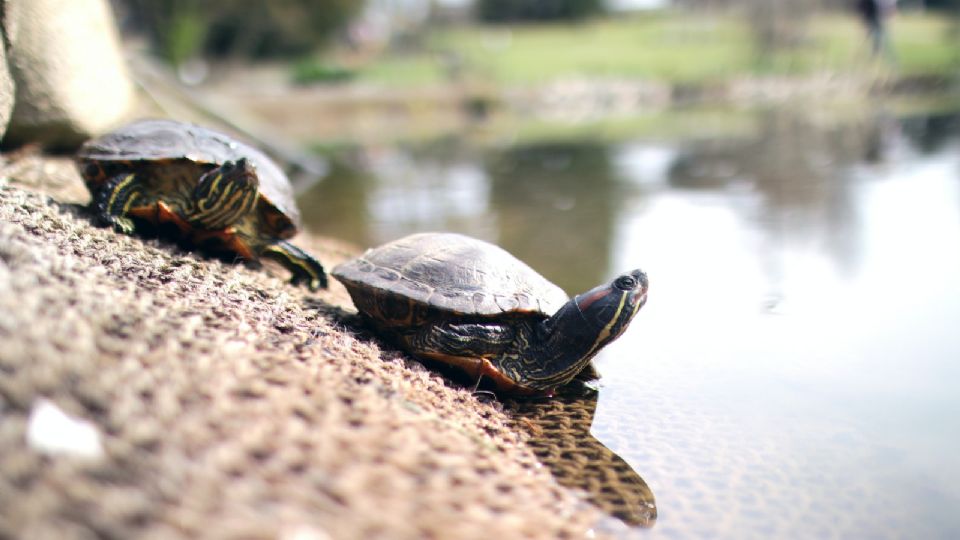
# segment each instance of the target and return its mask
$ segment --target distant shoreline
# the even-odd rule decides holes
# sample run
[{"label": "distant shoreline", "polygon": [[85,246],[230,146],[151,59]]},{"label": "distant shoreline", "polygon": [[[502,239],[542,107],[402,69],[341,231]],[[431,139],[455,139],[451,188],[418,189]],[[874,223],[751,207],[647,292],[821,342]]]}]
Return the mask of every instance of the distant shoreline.
[{"label": "distant shoreline", "polygon": [[861,108],[890,99],[906,98],[928,98],[949,100],[957,83],[949,78],[937,75],[868,78],[830,74],[806,76],[777,76],[741,78],[718,82],[688,83],[667,83],[655,81],[599,79],[567,79],[537,87],[493,89],[478,86],[450,85],[411,89],[394,89],[365,84],[301,87],[292,87],[283,92],[257,89],[226,93],[221,85],[216,88],[216,101],[228,109],[241,111],[295,139],[310,143],[329,141],[364,141],[400,140],[485,127],[498,123],[537,122],[571,125],[582,123],[613,121],[677,110],[700,108],[744,110],[809,103],[825,107],[834,104],[852,103]]}]

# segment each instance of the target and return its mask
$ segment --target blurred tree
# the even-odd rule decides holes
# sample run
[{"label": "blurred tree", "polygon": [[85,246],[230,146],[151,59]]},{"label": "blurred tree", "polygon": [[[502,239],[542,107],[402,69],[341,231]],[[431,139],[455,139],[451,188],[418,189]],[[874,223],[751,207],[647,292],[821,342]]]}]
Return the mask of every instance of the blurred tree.
[{"label": "blurred tree", "polygon": [[533,267],[558,269],[549,278],[567,291],[582,290],[603,279],[607,272],[606,262],[610,260],[617,210],[623,199],[617,170],[611,162],[610,148],[606,144],[591,142],[542,142],[491,151],[484,158],[485,168],[491,180],[491,199],[500,233],[497,243],[512,253],[525,253]]},{"label": "blurred tree", "polygon": [[159,53],[176,66],[190,58],[202,55],[221,57],[251,57],[256,58],[300,55],[310,52],[325,43],[355,15],[363,9],[365,3],[361,0],[222,0],[218,2],[206,2],[202,0],[126,0],[132,22],[143,29],[153,42]]},{"label": "blurred tree", "polygon": [[495,22],[558,20],[577,20],[603,12],[604,0],[477,0],[476,7],[479,18],[484,21]]},{"label": "blurred tree", "polygon": [[858,0],[672,0],[674,6],[691,10],[729,10],[744,14],[757,54],[757,61],[762,65],[769,64],[776,56],[777,52],[801,47],[809,42],[810,20],[817,12],[826,8],[839,6],[845,9],[853,9],[849,4]]},{"label": "blurred tree", "polygon": [[782,2],[767,0],[747,0],[744,4],[746,8],[750,25],[761,61],[769,60],[769,56],[779,50],[790,49],[803,45],[808,38],[808,29],[810,16],[820,7],[818,0],[792,0],[788,2]]}]

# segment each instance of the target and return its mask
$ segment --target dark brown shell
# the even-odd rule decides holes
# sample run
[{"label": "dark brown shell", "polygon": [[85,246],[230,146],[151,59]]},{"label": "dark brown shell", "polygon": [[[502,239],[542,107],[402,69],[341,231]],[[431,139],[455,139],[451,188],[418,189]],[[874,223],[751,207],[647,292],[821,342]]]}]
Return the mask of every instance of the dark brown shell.
[{"label": "dark brown shell", "polygon": [[[563,290],[498,246],[462,235],[447,233],[423,233],[409,236],[367,251],[360,257],[337,266],[332,272],[348,289],[353,297],[374,297],[381,301],[413,303],[425,306],[435,313],[463,316],[495,317],[514,316],[551,316],[570,299]],[[402,308],[397,312],[409,312]]]},{"label": "dark brown shell", "polygon": [[[234,161],[244,157],[251,161],[257,169],[261,199],[269,209],[285,216],[294,227],[299,227],[300,217],[288,177],[270,158],[257,149],[225,134],[201,126],[165,119],[147,119],[134,122],[85,143],[78,152],[77,159],[101,162],[129,162],[138,167],[161,166],[174,160],[185,160],[200,166],[219,165],[226,161]],[[278,223],[279,229],[283,229],[284,224]]]}]

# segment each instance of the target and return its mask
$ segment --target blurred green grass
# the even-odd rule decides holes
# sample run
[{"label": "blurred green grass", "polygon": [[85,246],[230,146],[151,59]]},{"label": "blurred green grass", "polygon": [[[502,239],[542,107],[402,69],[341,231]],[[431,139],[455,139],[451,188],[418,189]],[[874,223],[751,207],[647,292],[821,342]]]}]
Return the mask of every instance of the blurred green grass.
[{"label": "blurred green grass", "polygon": [[879,68],[893,75],[954,74],[960,70],[960,44],[949,34],[950,20],[930,14],[904,12],[895,16],[890,27],[895,62],[886,64],[870,57],[865,30],[853,16],[836,13],[812,17],[806,40],[795,47],[773,52],[759,51],[745,19],[723,14],[695,15],[677,10],[624,17],[600,19],[583,23],[495,27],[479,26],[430,30],[422,37],[420,51],[382,55],[358,68],[358,80],[393,86],[423,86],[456,80],[503,86],[537,85],[564,78],[646,79],[674,83],[702,83],[740,77],[774,74],[843,73],[876,73]]}]

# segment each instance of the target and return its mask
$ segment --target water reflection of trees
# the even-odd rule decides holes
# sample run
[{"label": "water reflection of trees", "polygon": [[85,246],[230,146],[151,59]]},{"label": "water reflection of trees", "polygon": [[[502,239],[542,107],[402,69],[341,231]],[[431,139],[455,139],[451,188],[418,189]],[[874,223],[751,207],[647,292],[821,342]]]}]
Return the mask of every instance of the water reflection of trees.
[{"label": "water reflection of trees", "polygon": [[[469,234],[499,243],[573,294],[605,279],[612,250],[631,247],[615,245],[618,219],[639,186],[620,179],[645,174],[644,164],[616,159],[624,146],[587,140],[531,144],[481,150],[458,136],[426,143],[350,149],[334,153],[331,174],[299,198],[309,230],[369,246],[413,232],[442,229]],[[872,176],[861,171],[892,166],[907,152],[935,152],[960,134],[960,115],[918,116],[901,119],[883,111],[862,121],[824,125],[800,109],[784,109],[758,113],[757,131],[749,136],[687,140],[671,151],[666,187],[658,182],[642,189],[646,192],[664,187],[719,197],[752,226],[763,232],[770,246],[804,246],[827,253],[843,270],[854,272],[860,251],[859,180]],[[772,274],[778,272],[777,250],[765,250]]]},{"label": "water reflection of trees", "polygon": [[298,197],[298,203],[302,211],[304,224],[308,229],[324,235],[362,243],[370,237],[370,216],[367,211],[367,194],[376,180],[368,169],[362,165],[363,153],[357,150],[345,150],[340,152],[330,160],[330,169],[326,177]]},{"label": "water reflection of trees", "polygon": [[500,233],[499,243],[509,251],[523,256],[534,268],[543,269],[550,278],[572,295],[606,278],[618,201],[615,171],[611,166],[608,145],[578,142],[574,143],[548,143],[516,147],[488,153],[484,164],[492,183],[492,206],[497,214]]},{"label": "water reflection of trees", "polygon": [[618,198],[616,172],[610,163],[607,145],[587,143],[543,144],[485,151],[480,158],[477,151],[459,139],[451,138],[408,147],[360,148],[338,152],[331,160],[331,172],[324,180],[299,197],[306,226],[312,231],[369,246],[410,233],[434,229],[460,232],[492,240],[523,259],[572,294],[606,279]]},{"label": "water reflection of trees", "polygon": [[824,127],[793,111],[768,111],[760,115],[758,132],[753,137],[738,139],[718,139],[695,142],[685,147],[669,172],[669,182],[675,188],[691,190],[724,190],[754,194],[759,197],[759,204],[752,207],[754,225],[767,232],[767,237],[775,244],[819,243],[842,268],[852,269],[858,258],[860,226],[853,190],[857,177],[849,173],[849,167],[865,160],[870,153],[884,153],[884,147],[876,143],[877,122]]},{"label": "water reflection of trees", "polygon": [[363,246],[378,244],[411,233],[432,230],[450,230],[489,239],[495,236],[495,227],[489,209],[489,183],[473,151],[459,139],[449,138],[425,144],[355,147],[335,152],[331,157],[332,167],[327,177],[299,197],[307,228],[320,234],[339,237]]}]

